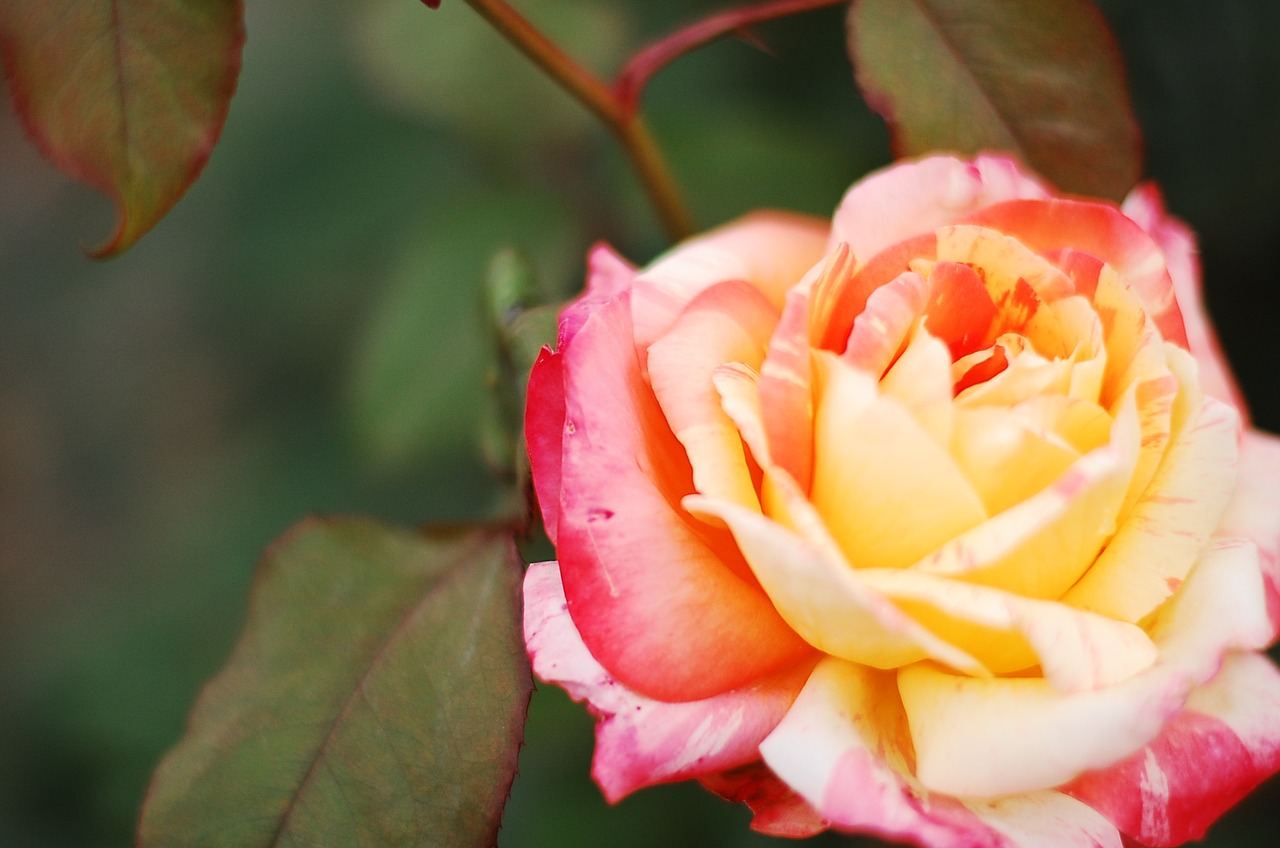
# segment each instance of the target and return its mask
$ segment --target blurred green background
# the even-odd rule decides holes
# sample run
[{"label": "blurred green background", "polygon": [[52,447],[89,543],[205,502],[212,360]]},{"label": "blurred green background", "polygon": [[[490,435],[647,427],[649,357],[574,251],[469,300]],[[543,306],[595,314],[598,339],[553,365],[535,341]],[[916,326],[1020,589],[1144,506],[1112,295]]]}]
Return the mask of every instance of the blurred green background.
[{"label": "blurred green background", "polygon": [[[474,289],[487,256],[507,244],[526,251],[552,299],[581,286],[581,259],[590,242],[605,238],[638,262],[662,249],[662,237],[611,140],[454,0],[433,13],[414,0],[249,0],[244,71],[222,140],[202,178],[163,223],[122,259],[97,264],[80,252],[111,231],[109,204],[44,164],[7,111],[0,126],[0,846],[117,846],[129,844],[140,798],[155,762],[178,737],[197,689],[222,663],[238,630],[258,551],[308,512],[364,513],[404,523],[483,516],[498,508],[501,492],[486,472],[475,438],[484,356]],[[1280,5],[1271,0],[1113,0],[1102,5],[1121,41],[1147,143],[1147,174],[1161,180],[1172,208],[1200,231],[1210,306],[1262,427],[1280,431],[1280,297],[1273,255],[1280,229]],[[769,204],[827,215],[852,180],[889,157],[884,127],[859,104],[844,51],[840,11],[831,9],[760,29],[774,56],[728,39],[681,61],[655,80],[646,109],[703,226]],[[535,694],[520,772],[503,827],[501,845],[740,846],[774,843],[747,830],[748,814],[690,785],[654,788],[609,808],[588,779],[591,719],[554,689]],[[719,4],[698,0],[519,0],[515,3],[601,74],[612,75],[630,49]],[[1280,784],[1274,781],[1223,820],[1210,837],[1214,846],[1275,845]]]}]

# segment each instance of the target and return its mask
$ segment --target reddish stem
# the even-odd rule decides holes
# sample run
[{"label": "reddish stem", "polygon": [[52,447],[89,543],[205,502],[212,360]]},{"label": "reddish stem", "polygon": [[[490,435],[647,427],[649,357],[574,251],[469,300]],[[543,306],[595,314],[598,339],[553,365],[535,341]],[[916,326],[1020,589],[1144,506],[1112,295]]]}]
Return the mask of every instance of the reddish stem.
[{"label": "reddish stem", "polygon": [[612,88],[619,106],[626,115],[635,114],[641,94],[648,81],[664,67],[684,54],[726,35],[763,22],[825,7],[849,2],[849,0],[772,0],[758,5],[737,8],[713,15],[677,31],[643,48],[630,59],[618,75]]}]

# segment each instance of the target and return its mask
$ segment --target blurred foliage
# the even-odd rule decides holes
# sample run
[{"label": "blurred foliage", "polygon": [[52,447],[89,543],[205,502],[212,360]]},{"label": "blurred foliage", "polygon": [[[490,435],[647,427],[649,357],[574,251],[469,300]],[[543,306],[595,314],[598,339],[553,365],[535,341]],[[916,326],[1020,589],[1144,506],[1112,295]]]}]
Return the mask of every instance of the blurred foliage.
[{"label": "blurred foliage", "polygon": [[[252,566],[268,540],[309,512],[361,513],[405,524],[493,514],[505,502],[476,442],[486,344],[477,292],[489,255],[510,245],[528,257],[549,301],[566,297],[582,284],[581,256],[601,238],[643,263],[665,245],[613,142],[502,46],[459,1],[432,12],[414,0],[249,2],[243,77],[222,140],[202,178],[167,219],[124,258],[96,265],[75,248],[110,228],[110,204],[56,173],[35,154],[11,117],[0,119],[0,686],[0,845],[97,847],[129,844],[147,775],[178,736],[201,683],[221,666],[242,623]],[[1271,0],[1110,0],[1102,4],[1123,49],[1148,150],[1146,173],[1161,180],[1171,207],[1201,233],[1209,300],[1261,426],[1280,431],[1280,363],[1271,326],[1280,306],[1271,251],[1280,229],[1280,52],[1280,7]],[[646,111],[703,226],[767,204],[827,215],[852,179],[889,159],[884,127],[856,100],[839,8],[760,28],[773,56],[733,39],[717,43],[667,69],[646,93]],[[647,790],[611,809],[589,781],[590,717],[555,689],[535,694],[525,750],[500,845],[744,846],[774,843],[747,830],[748,814],[689,784]],[[626,58],[621,52],[721,4],[703,0],[589,3],[584,0],[517,0],[606,76]],[[1210,846],[1273,845],[1280,785],[1273,780],[1213,831]]]}]

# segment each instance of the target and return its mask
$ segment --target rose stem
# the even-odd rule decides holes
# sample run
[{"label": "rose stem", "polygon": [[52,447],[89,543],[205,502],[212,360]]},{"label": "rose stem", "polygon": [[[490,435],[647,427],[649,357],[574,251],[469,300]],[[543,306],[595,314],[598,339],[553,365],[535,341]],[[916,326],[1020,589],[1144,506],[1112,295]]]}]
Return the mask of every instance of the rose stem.
[{"label": "rose stem", "polygon": [[650,44],[633,55],[617,76],[613,92],[625,115],[636,111],[643,88],[656,73],[682,55],[730,33],[741,31],[754,24],[830,6],[848,3],[850,0],[773,0],[756,5],[737,8],[712,15],[674,32]]},{"label": "rose stem", "polygon": [[673,178],[643,120],[633,110],[625,110],[612,90],[565,53],[504,0],[465,0],[468,4],[562,87],[602,120],[618,139],[631,161],[670,238],[676,241],[691,234],[694,229],[691,217],[681,198]]}]

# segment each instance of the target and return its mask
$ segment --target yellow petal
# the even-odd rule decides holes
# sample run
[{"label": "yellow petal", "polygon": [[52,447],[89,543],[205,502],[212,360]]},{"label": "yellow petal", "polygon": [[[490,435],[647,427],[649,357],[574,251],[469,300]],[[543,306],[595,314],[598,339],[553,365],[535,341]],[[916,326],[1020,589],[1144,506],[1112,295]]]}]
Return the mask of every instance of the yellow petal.
[{"label": "yellow petal", "polygon": [[914,567],[921,572],[957,577],[1034,598],[1055,599],[1073,585],[1094,561],[1100,548],[1115,530],[1115,523],[1138,450],[1136,413],[1131,401],[1121,408],[1107,444],[1082,457],[1048,487],[944,545]]},{"label": "yellow petal", "polygon": [[760,366],[778,313],[763,295],[747,282],[732,281],[709,287],[694,298],[669,330],[648,349],[649,381],[673,432],[684,447],[691,464],[695,489],[708,495],[728,498],[743,505],[759,506],[737,429],[723,410],[712,381],[715,370],[725,362],[740,362],[752,368]]},{"label": "yellow petal", "polygon": [[1126,621],[1141,621],[1175,592],[1200,556],[1221,520],[1234,490],[1238,449],[1239,418],[1234,409],[1219,401],[1207,397],[1197,420],[1182,429],[1148,488],[1089,572],[1062,599],[1066,603]]},{"label": "yellow petal", "polygon": [[[868,590],[832,543],[815,542],[754,511],[729,503],[695,495],[684,498],[683,506],[696,516],[720,519],[730,529],[761,586],[785,621],[807,642],[825,653],[877,668],[893,668],[930,657],[971,674],[986,674],[985,669],[962,651],[937,638],[877,593]],[[811,529],[821,521],[809,521]]]},{"label": "yellow petal", "polygon": [[913,335],[909,344],[881,380],[879,387],[882,393],[898,402],[911,413],[915,420],[940,446],[950,445],[952,424],[952,389],[950,354],[946,345],[920,327]]},{"label": "yellow petal", "polygon": [[857,567],[906,567],[955,536],[979,524],[986,516],[979,498],[947,452],[894,400],[878,396],[872,377],[830,356],[819,356],[815,361],[825,366],[825,384],[815,422],[814,475],[810,497],[850,562]]}]

